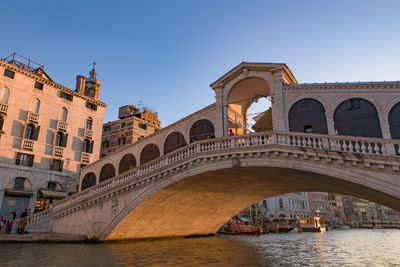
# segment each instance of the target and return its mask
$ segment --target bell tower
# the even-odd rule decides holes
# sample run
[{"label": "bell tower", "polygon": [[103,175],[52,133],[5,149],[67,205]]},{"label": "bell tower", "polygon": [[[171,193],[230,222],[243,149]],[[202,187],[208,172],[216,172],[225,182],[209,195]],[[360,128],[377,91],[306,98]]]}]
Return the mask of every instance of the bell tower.
[{"label": "bell tower", "polygon": [[101,83],[96,77],[97,76],[97,72],[95,70],[95,66],[96,64],[94,60],[93,65],[93,67],[89,74],[90,76],[86,79],[85,84],[85,89],[84,94],[89,97],[91,97],[97,100],[98,100],[100,91],[100,87]]}]

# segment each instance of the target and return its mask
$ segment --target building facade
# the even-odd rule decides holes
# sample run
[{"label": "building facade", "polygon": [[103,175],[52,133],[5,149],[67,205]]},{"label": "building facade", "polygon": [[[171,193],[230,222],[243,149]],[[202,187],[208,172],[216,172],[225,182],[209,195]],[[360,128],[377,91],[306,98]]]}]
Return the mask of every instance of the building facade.
[{"label": "building facade", "polygon": [[117,151],[125,145],[133,143],[144,137],[152,134],[161,129],[161,123],[158,119],[157,113],[151,111],[145,108],[141,110],[132,105],[127,105],[119,108],[118,120],[106,123],[103,126],[103,131],[101,151],[101,156],[103,157],[110,153]]},{"label": "building facade", "polygon": [[106,105],[98,100],[100,83],[97,79],[94,66],[87,79],[81,75],[77,76],[76,89],[72,90],[54,82],[44,70],[43,66],[14,53],[10,57],[0,60],[0,208],[0,215],[8,217],[11,211],[16,210],[18,215],[26,208],[38,211],[45,209],[52,203],[76,191],[81,166],[86,165],[98,159],[100,154],[101,133],[104,111]]}]

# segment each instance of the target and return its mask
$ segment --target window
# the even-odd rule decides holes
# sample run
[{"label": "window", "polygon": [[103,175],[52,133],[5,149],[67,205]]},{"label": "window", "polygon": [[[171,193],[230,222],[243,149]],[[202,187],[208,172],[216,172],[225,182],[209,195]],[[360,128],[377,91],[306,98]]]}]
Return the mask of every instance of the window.
[{"label": "window", "polygon": [[4,120],[4,118],[1,114],[0,117],[0,130],[4,129],[3,128]]},{"label": "window", "polygon": [[89,102],[86,102],[86,107],[93,110],[97,110],[97,105],[94,104]]},{"label": "window", "polygon": [[125,128],[126,127],[126,123],[124,122],[125,123],[121,123],[121,128]]},{"label": "window", "polygon": [[93,151],[93,149],[94,141],[90,141],[89,139],[85,139],[83,142],[83,147],[82,151],[86,153],[92,153]]},{"label": "window", "polygon": [[27,154],[21,153],[17,153],[16,161],[16,165],[25,166],[33,167],[31,166],[33,166],[34,156],[34,155]]},{"label": "window", "polygon": [[26,128],[25,134],[24,138],[27,139],[33,140],[32,139],[34,130],[34,126],[32,124],[28,124]]},{"label": "window", "polygon": [[24,186],[26,178],[20,177],[16,177],[14,180],[14,184],[13,189],[19,190],[23,190],[24,188]]},{"label": "window", "polygon": [[37,81],[35,81],[34,88],[41,90],[43,90],[44,84]]},{"label": "window", "polygon": [[55,190],[56,189],[56,185],[58,185],[54,182],[48,182],[47,187],[47,189],[51,190]]},{"label": "window", "polygon": [[73,95],[63,92],[61,92],[60,95],[60,97],[64,99],[69,101],[73,101]]},{"label": "window", "polygon": [[66,147],[67,143],[68,134],[65,134],[59,131],[56,134],[55,138],[54,143],[55,146],[64,147]]},{"label": "window", "polygon": [[139,123],[138,127],[145,130],[147,129],[147,125],[140,123]]},{"label": "window", "polygon": [[60,171],[62,171],[63,166],[63,162],[62,160],[54,159],[53,158],[52,163],[50,167],[51,170]]},{"label": "window", "polygon": [[5,69],[3,74],[4,76],[9,78],[14,79],[15,72],[11,71],[12,70]]},{"label": "window", "polygon": [[107,138],[104,142],[103,140],[103,148],[109,148],[109,145],[110,143],[108,139]]},{"label": "window", "polygon": [[307,133],[312,133],[312,125],[308,125],[304,126],[304,132]]},{"label": "window", "polygon": [[282,209],[283,209],[283,201],[280,197],[279,202],[279,208]]},{"label": "window", "polygon": [[92,129],[92,125],[93,121],[92,118],[89,117],[86,121],[86,129]]}]

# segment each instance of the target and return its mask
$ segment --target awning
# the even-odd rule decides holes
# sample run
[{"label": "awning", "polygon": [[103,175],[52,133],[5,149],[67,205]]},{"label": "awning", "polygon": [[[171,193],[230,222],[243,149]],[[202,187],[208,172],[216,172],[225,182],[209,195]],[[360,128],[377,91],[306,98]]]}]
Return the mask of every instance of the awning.
[{"label": "awning", "polygon": [[33,191],[26,190],[10,189],[5,189],[5,193],[6,195],[21,196],[29,197],[33,195]]},{"label": "awning", "polygon": [[43,197],[50,198],[55,198],[59,199],[64,198],[68,196],[68,192],[58,191],[47,190],[41,189],[40,191],[43,195]]}]

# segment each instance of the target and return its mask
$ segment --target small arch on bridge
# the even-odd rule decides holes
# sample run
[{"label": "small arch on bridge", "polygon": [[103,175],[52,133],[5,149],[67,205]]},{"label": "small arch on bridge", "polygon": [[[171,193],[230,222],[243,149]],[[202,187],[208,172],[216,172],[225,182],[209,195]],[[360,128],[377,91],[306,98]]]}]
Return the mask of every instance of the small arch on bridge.
[{"label": "small arch on bridge", "polygon": [[109,163],[108,163],[104,165],[101,170],[99,180],[100,183],[111,178],[115,176],[115,169],[113,165]]},{"label": "small arch on bridge", "polygon": [[185,139],[183,135],[179,132],[174,132],[170,134],[169,134],[164,143],[164,155],[180,148],[186,145],[187,144]]},{"label": "small arch on bridge", "polygon": [[361,98],[352,98],[344,101],[335,109],[334,114],[334,121],[336,130],[339,135],[356,136],[369,137],[373,137],[382,138],[382,132],[380,123],[376,107],[369,101]]},{"label": "small arch on bridge", "polygon": [[394,139],[400,139],[400,102],[393,106],[389,113],[388,119],[389,123],[390,130],[391,136]]},{"label": "small arch on bridge", "polygon": [[160,157],[160,151],[157,145],[153,144],[147,144],[143,149],[140,156],[140,163],[141,165],[146,163],[150,161],[159,157]]},{"label": "small arch on bridge", "polygon": [[120,174],[136,167],[136,161],[135,157],[131,154],[130,153],[125,155],[124,155],[120,161],[119,166],[119,174]]},{"label": "small arch on bridge", "polygon": [[235,134],[242,134],[247,133],[248,122],[247,119],[248,110],[253,103],[258,101],[258,99],[271,95],[271,90],[269,85],[265,79],[258,77],[248,77],[241,80],[232,86],[227,96],[226,103],[228,103],[227,110],[225,116],[227,116],[227,127],[233,130]]},{"label": "small arch on bridge", "polygon": [[208,120],[204,119],[203,119],[196,121],[192,126],[190,130],[190,143],[197,141],[203,140],[214,135],[214,126],[212,122]]},{"label": "small arch on bridge", "polygon": [[328,133],[327,123],[324,106],[317,100],[312,98],[305,98],[300,100],[293,104],[289,111],[288,117],[289,121],[289,130],[293,132],[302,132],[324,134]]},{"label": "small arch on bridge", "polygon": [[94,173],[92,172],[90,172],[86,174],[82,180],[81,189],[82,190],[86,189],[95,185],[96,183],[96,177]]}]

